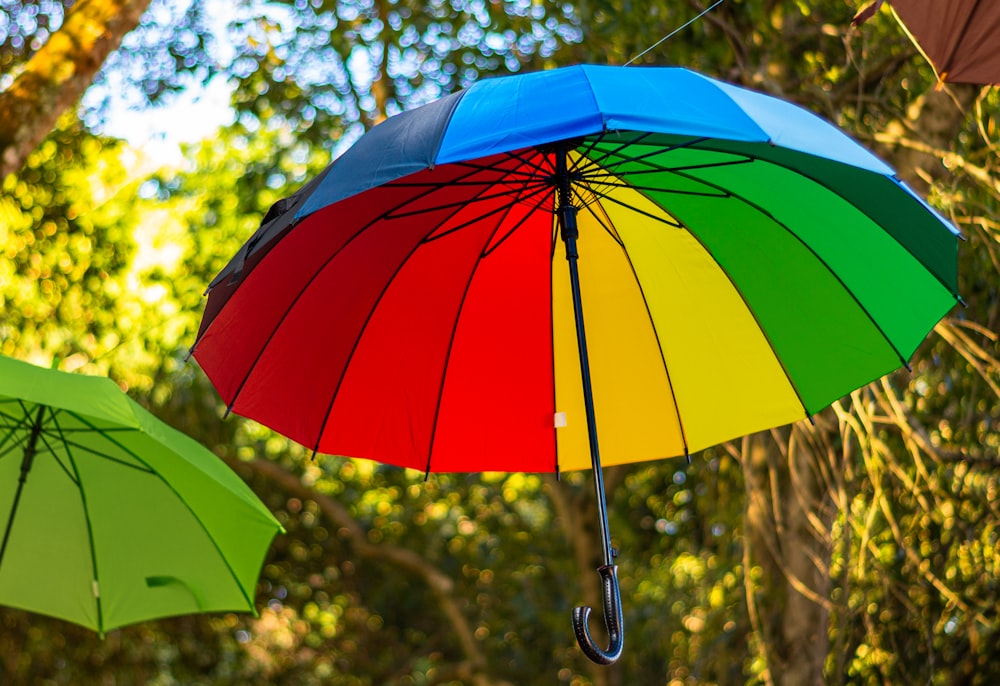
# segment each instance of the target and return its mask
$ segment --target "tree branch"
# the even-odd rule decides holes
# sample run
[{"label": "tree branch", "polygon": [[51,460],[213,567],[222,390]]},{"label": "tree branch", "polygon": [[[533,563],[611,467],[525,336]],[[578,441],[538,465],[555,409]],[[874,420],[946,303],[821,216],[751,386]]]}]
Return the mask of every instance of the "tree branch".
[{"label": "tree branch", "polygon": [[474,631],[454,595],[454,580],[411,550],[387,544],[373,544],[369,542],[367,530],[355,519],[343,505],[334,499],[317,491],[277,463],[269,460],[257,459],[250,461],[226,460],[235,469],[245,468],[279,485],[289,494],[315,502],[324,516],[344,534],[359,557],[386,562],[400,568],[422,580],[433,592],[443,612],[454,631],[466,659],[455,668],[470,676],[471,683],[483,686],[499,683],[491,680],[485,675],[486,659],[476,643]]},{"label": "tree branch", "polygon": [[151,0],[80,0],[67,12],[63,26],[30,59],[9,89],[0,93],[0,180],[20,169],[30,154],[55,126],[59,117],[75,105],[93,80],[108,56],[118,48],[124,35],[136,27]]}]

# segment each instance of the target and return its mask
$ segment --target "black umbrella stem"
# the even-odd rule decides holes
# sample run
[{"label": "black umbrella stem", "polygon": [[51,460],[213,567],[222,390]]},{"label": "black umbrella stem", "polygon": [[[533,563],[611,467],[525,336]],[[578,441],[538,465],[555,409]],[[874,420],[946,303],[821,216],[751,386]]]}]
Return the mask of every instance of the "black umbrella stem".
[{"label": "black umbrella stem", "polygon": [[599,451],[597,430],[583,313],[578,264],[577,240],[579,235],[576,216],[577,210],[572,201],[571,181],[567,163],[566,147],[558,147],[556,154],[556,179],[558,195],[557,211],[569,268],[589,443],[598,509],[603,553],[603,565],[597,569],[602,578],[605,622],[609,638],[608,650],[600,649],[591,636],[588,623],[591,607],[574,607],[573,616],[574,631],[582,651],[595,663],[608,665],[618,661],[623,649],[623,620],[615,560],[616,551],[611,546],[605,490]]},{"label": "black umbrella stem", "polygon": [[2,543],[0,543],[0,567],[2,563],[21,495],[28,475],[31,469],[36,452],[38,440],[41,434],[44,416],[45,406],[39,406],[37,414],[33,422],[27,443],[25,447],[21,463],[19,480],[4,533]]}]

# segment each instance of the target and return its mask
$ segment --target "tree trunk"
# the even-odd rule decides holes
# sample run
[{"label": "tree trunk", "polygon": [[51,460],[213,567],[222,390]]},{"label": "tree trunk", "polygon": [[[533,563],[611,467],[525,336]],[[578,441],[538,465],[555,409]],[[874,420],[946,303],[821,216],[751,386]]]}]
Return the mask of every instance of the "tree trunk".
[{"label": "tree trunk", "polygon": [[69,9],[62,26],[27,63],[10,88],[0,94],[0,180],[20,169],[29,155],[54,128],[59,117],[75,105],[92,82],[109,54],[118,48],[124,35],[136,27],[151,0],[81,0]]},{"label": "tree trunk", "polygon": [[747,601],[750,605],[750,616],[766,618],[755,626],[768,666],[767,683],[779,686],[820,686],[824,683],[823,670],[829,648],[828,633],[830,581],[829,570],[831,551],[827,535],[834,510],[826,494],[826,487],[816,467],[813,452],[791,440],[776,440],[769,434],[758,434],[744,439],[743,462],[747,495],[745,525],[748,566],[745,572],[750,579],[750,566],[762,568],[759,587],[748,581]]},{"label": "tree trunk", "polygon": [[931,90],[916,99],[910,107],[904,120],[892,122],[883,133],[877,135],[876,139],[887,147],[882,152],[901,178],[922,196],[926,196],[931,183],[953,173],[944,163],[953,147],[953,142],[961,129],[976,95],[976,87],[964,84],[952,84]]}]

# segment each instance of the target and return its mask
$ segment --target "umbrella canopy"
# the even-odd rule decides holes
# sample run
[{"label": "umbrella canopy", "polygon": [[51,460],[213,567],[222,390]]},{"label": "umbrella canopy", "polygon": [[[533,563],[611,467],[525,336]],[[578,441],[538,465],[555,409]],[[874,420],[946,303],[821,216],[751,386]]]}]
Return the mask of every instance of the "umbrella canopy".
[{"label": "umbrella canopy", "polygon": [[[890,5],[900,23],[931,65],[941,81],[982,85],[1000,85],[1000,4],[984,0],[890,0]],[[857,25],[868,19],[882,4],[884,0],[879,0],[858,13],[853,23]]]},{"label": "umbrella canopy", "polygon": [[79,624],[101,633],[125,625],[168,616],[211,611],[254,611],[255,586],[264,556],[280,525],[240,478],[210,451],[158,420],[126,396],[111,379],[45,369],[0,356],[0,580],[0,604],[45,614]]},{"label": "umbrella canopy", "polygon": [[424,471],[548,471],[593,468],[603,523],[605,567],[612,567],[600,467],[606,465],[683,455],[744,434],[805,418],[856,388],[901,366],[957,299],[957,233],[875,157],[833,126],[792,104],[681,69],[581,66],[488,80],[378,125],[301,191],[274,206],[258,231],[213,282],[193,353],[232,411],[253,418],[320,452],[369,458]]}]

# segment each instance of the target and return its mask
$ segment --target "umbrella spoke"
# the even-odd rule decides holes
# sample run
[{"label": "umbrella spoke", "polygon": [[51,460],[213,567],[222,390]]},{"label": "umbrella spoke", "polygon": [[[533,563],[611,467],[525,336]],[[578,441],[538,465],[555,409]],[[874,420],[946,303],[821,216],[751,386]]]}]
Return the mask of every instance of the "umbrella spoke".
[{"label": "umbrella spoke", "polygon": [[[62,470],[70,481],[79,487],[79,479],[72,473],[64,462],[64,456],[68,457],[70,453],[70,445],[61,441],[57,444],[53,446],[52,438],[55,434],[46,431],[40,437],[47,453],[52,456],[55,462]],[[58,448],[60,444],[63,449],[60,453]]]},{"label": "umbrella spoke", "polygon": [[[503,152],[503,157],[520,164],[508,167],[501,164],[490,164],[485,162],[467,161],[453,162],[450,166],[472,170],[469,174],[463,175],[460,179],[472,178],[478,173],[485,173],[491,176],[482,180],[469,181],[463,180],[449,181],[444,185],[451,186],[473,186],[488,183],[497,183],[495,177],[505,180],[511,177],[520,177],[526,181],[534,181],[551,175],[551,171],[535,160],[546,159],[535,151],[530,157],[516,152]],[[409,180],[398,180],[384,184],[388,187],[408,187],[421,188],[426,187],[435,188],[442,185],[438,182]]]},{"label": "umbrella spoke", "polygon": [[[536,160],[547,160],[547,158],[536,150],[532,150],[532,155],[526,156],[517,151],[510,151],[502,154],[508,159],[518,162],[529,170],[524,170],[517,167],[507,169],[502,167],[508,174],[524,176],[528,178],[536,178],[541,175],[550,175],[553,171]],[[498,172],[498,166],[472,161],[461,161],[452,163],[456,166],[494,173]]]},{"label": "umbrella spoke", "polygon": [[[372,303],[364,322],[359,326],[339,377],[332,387],[328,402],[322,415],[322,420],[312,449],[314,454],[318,452],[320,441],[324,433],[346,373],[362,339],[375,312],[405,263],[421,246],[426,244],[426,239],[415,243],[406,257],[400,261],[390,276],[386,278],[384,286]],[[447,204],[441,208],[452,210],[439,224],[447,223],[468,204],[477,200],[475,196],[457,208]],[[379,221],[385,219],[392,210],[374,219],[357,232],[354,239]],[[314,278],[329,265],[339,252],[331,256],[318,268]],[[267,346],[265,343],[250,369],[257,364]],[[288,315],[296,301],[292,300],[281,319]],[[280,320],[272,332],[272,337],[280,326]],[[249,375],[249,371],[244,379],[244,384]],[[489,189],[484,185],[483,192]],[[300,294],[305,291],[305,286]]]},{"label": "umbrella spoke", "polygon": [[617,231],[613,228],[613,223],[603,210],[600,214],[594,211],[593,206],[601,207],[600,202],[587,202],[581,204],[581,207],[587,211],[610,237],[621,247],[624,249],[625,247],[623,242]]},{"label": "umbrella spoke", "polygon": [[[67,440],[55,412],[53,415],[53,421],[64,445],[80,450],[123,466],[132,468],[145,473],[155,474],[155,472],[145,460],[132,450],[114,438],[111,433],[97,427],[86,418],[76,413],[65,411],[68,415],[88,427],[94,432],[100,435],[116,448],[140,464],[134,464],[110,454],[99,451],[82,444]],[[126,427],[121,427],[121,431],[134,434],[135,430],[131,430]],[[72,459],[68,449],[66,454]]]},{"label": "umbrella spoke", "polygon": [[746,164],[758,161],[755,157],[746,156],[739,159],[709,163],[678,166],[674,167],[654,164],[645,160],[641,162],[645,168],[618,173],[611,173],[603,170],[588,172],[584,179],[611,175],[620,178],[629,178],[642,175],[655,175],[665,173],[676,173],[688,171],[734,166]]},{"label": "umbrella spoke", "polygon": [[590,187],[588,191],[601,200],[606,200],[620,206],[674,228],[685,228],[684,225],[676,220],[669,219],[643,210],[622,201],[614,197]]},{"label": "umbrella spoke", "polygon": [[[577,170],[586,173],[595,168],[605,170],[614,173],[616,169],[624,164],[640,162],[645,162],[651,158],[692,147],[709,139],[705,138],[696,138],[678,144],[664,145],[655,143],[644,143],[645,139],[652,135],[647,133],[611,149],[606,150],[594,147],[602,152],[602,156],[590,160],[593,164],[584,166]],[[632,146],[649,146],[651,150],[637,155],[625,155],[621,152]]]},{"label": "umbrella spoke", "polygon": [[[784,231],[810,253],[823,267],[842,287],[869,321],[876,329],[883,340],[889,344],[901,365],[909,370],[910,366],[906,358],[870,311],[861,301],[856,292],[845,283],[842,276],[814,248],[789,226],[764,207],[744,196],[703,179],[688,175],[682,172],[676,172],[680,175],[721,192],[727,192],[729,196],[764,216]],[[801,403],[802,399],[788,370],[784,370],[789,382]],[[812,414],[802,402],[803,406],[808,417]],[[747,308],[757,318],[748,301]],[[735,282],[734,286],[742,294]],[[776,350],[774,355],[780,360]],[[763,333],[763,327],[759,327]]]},{"label": "umbrella spoke", "polygon": [[[502,237],[483,253],[484,258],[494,251],[522,226],[535,212],[543,207],[553,196],[555,192],[552,188],[546,192],[535,192],[534,194],[537,200],[524,215],[523,217],[508,228],[504,233]],[[523,203],[526,198],[522,198],[519,203]]]},{"label": "umbrella spoke", "polygon": [[[389,212],[382,217],[387,220],[394,220],[438,212],[442,210],[467,207],[471,202],[480,202],[507,197],[513,194],[519,194],[530,188],[534,190],[549,188],[551,185],[539,180],[530,184],[525,184],[520,188],[500,192],[481,195],[472,199],[467,198],[453,202],[402,212]],[[491,188],[491,184],[483,183],[481,186],[484,191]],[[513,202],[517,203],[517,197]]]},{"label": "umbrella spoke", "polygon": [[6,432],[0,442],[0,459],[23,447],[23,442],[28,439],[23,433],[30,424],[30,411],[26,404],[21,400],[17,400],[16,404],[21,408],[22,412],[20,416],[16,416],[5,414],[0,415],[4,419],[12,420],[12,423],[2,425]]},{"label": "umbrella spoke", "polygon": [[[65,456],[69,464],[64,465],[61,460],[57,460],[62,468],[66,471],[72,481],[76,484],[84,514],[83,521],[86,528],[91,569],[91,578],[95,591],[94,598],[97,615],[97,625],[103,628],[103,613],[102,602],[99,592],[99,576],[98,572],[93,529],[85,491],[82,485],[80,475],[73,454],[61,433],[61,426],[53,411],[52,421],[56,431],[63,439],[63,443],[66,448]],[[69,412],[70,416],[90,426],[84,419],[75,413]]]},{"label": "umbrella spoke", "polygon": [[[675,412],[679,433],[684,449],[684,455],[690,462],[690,456],[687,437],[682,418],[678,396],[666,357],[660,334],[653,318],[642,282],[636,271],[631,257],[618,232],[614,227],[613,222],[607,214],[602,212],[603,218],[594,211],[592,205],[588,204],[585,209],[623,249],[623,255],[628,264],[636,286],[641,296],[651,330],[656,340],[660,358]],[[599,208],[601,203],[596,203]]]},{"label": "umbrella spoke", "polygon": [[[603,133],[590,139],[586,151],[581,151],[581,155],[574,164],[570,171],[586,173],[590,168],[607,168],[607,160],[613,157],[621,157],[620,152],[653,135],[649,132],[644,132],[634,138],[624,141],[610,149],[599,148],[598,146],[606,141],[607,134]],[[590,151],[599,150],[600,156],[591,156]],[[662,153],[665,149],[660,146],[656,149]],[[580,160],[586,160],[585,164],[580,164]]]},{"label": "umbrella spoke", "polygon": [[[482,201],[520,194],[527,190],[550,185],[550,181],[547,177],[529,173],[519,168],[500,168],[468,163],[456,163],[454,166],[471,168],[470,172],[461,176],[458,181],[438,182],[397,182],[386,185],[404,187],[429,188],[431,193],[442,191],[455,186],[482,187],[486,189],[499,186],[505,189],[488,195],[481,194],[476,197],[404,211],[400,211],[402,207],[395,208],[385,213],[381,218],[388,219],[397,219],[411,217],[466,205],[474,201]],[[540,166],[511,153],[507,156],[533,166],[537,170],[543,170]],[[488,172],[490,176],[486,178],[476,178],[481,172]],[[511,180],[511,176],[523,176],[525,180]]]},{"label": "umbrella spoke", "polygon": [[630,183],[623,181],[593,181],[594,185],[607,188],[622,188],[651,193],[664,193],[678,195],[718,198],[726,198],[731,196],[726,192],[715,192],[684,190],[668,188],[656,186],[646,186]]},{"label": "umbrella spoke", "polygon": [[[510,210],[530,199],[535,198],[539,199],[525,216],[509,229],[501,239],[484,253],[484,256],[492,251],[528,219],[531,213],[543,206],[545,200],[552,192],[551,186],[542,185],[527,192],[523,192],[512,200],[498,207],[494,208],[441,232],[426,238],[423,242],[427,244],[475,224],[493,215],[503,213],[506,218]],[[470,207],[472,203],[463,203],[464,207]],[[486,199],[485,197],[476,200],[480,201]]]},{"label": "umbrella spoke", "polygon": [[[313,273],[289,299],[283,311],[276,317],[269,333],[248,363],[226,409],[225,416],[228,416],[271,342],[302,296],[325,269],[356,239],[362,235],[372,227],[409,203],[410,199],[405,199],[374,217],[356,230],[354,234],[317,266]],[[317,450],[318,443],[326,422],[325,418],[316,439],[316,444],[313,448],[314,454]],[[447,187],[443,184],[434,187],[424,198]],[[360,332],[347,359],[352,358],[360,337]],[[335,385],[335,394],[343,379],[342,375]],[[476,172],[470,173],[458,178],[468,178]],[[367,322],[370,318],[370,314],[361,330],[367,327]],[[376,304],[381,300],[382,294],[376,300]],[[449,215],[453,217],[457,209]]]},{"label": "umbrella spoke", "polygon": [[[425,480],[429,478],[434,445],[437,433],[439,417],[444,394],[444,386],[447,375],[448,365],[453,351],[455,338],[467,296],[479,263],[487,257],[491,249],[481,251],[476,261],[476,265],[470,269],[456,314],[453,319],[439,385],[436,391],[436,399],[430,439],[428,445],[427,460],[425,470]],[[502,224],[498,222],[490,232],[485,244],[490,246]],[[512,232],[508,232],[493,248],[495,250],[498,244],[507,238]],[[525,221],[535,209],[531,209],[521,221]],[[539,202],[539,207],[548,195],[547,192]],[[554,187],[550,191],[555,192]]]}]

